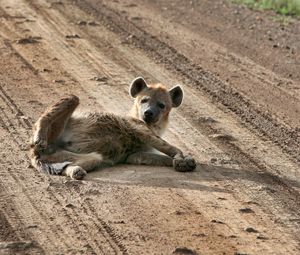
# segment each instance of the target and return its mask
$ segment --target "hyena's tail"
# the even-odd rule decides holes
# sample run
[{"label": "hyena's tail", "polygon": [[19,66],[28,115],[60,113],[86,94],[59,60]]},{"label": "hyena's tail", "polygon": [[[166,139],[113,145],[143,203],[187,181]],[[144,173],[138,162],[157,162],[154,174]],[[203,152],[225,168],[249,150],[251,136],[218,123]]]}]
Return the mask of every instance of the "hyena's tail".
[{"label": "hyena's tail", "polygon": [[40,152],[33,147],[33,148],[30,149],[30,153],[29,154],[31,161],[31,165],[35,168],[40,171],[42,171],[48,174],[55,175],[61,175],[66,166],[67,166],[72,163],[67,161],[66,162],[56,163],[51,163],[42,161],[41,158]]}]

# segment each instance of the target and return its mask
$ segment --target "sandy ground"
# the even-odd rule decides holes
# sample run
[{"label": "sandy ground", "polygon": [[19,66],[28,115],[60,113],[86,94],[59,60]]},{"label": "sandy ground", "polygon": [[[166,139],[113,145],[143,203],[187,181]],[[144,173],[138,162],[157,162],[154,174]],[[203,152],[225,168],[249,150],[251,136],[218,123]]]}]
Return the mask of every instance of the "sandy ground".
[{"label": "sandy ground", "polygon": [[[271,13],[254,12],[220,0],[189,1],[169,0],[162,1],[130,0],[100,1],[0,0],[0,254],[257,254],[300,254],[300,167],[300,117],[300,72],[300,21],[284,25]],[[30,165],[27,154],[31,126],[42,111],[61,96],[70,93],[79,95],[82,108],[125,114],[133,103],[128,95],[128,84],[135,76],[144,76],[149,83],[159,81],[169,85],[182,84],[186,93],[183,106],[173,111],[170,126],[165,139],[195,156],[199,163],[195,173],[181,173],[165,168],[123,165],[91,173],[81,182],[57,176],[48,176],[33,169]]]}]

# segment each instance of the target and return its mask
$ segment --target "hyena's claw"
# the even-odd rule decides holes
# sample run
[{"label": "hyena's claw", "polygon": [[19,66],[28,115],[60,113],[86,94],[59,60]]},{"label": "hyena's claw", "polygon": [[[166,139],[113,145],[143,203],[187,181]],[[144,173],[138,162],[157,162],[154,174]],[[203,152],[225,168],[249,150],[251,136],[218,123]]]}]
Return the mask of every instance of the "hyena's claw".
[{"label": "hyena's claw", "polygon": [[70,177],[73,179],[79,180],[83,179],[86,175],[87,173],[84,169],[79,166],[72,166],[70,173]]},{"label": "hyena's claw", "polygon": [[173,161],[173,166],[176,171],[184,172],[189,171],[193,171],[196,167],[196,163],[194,159],[190,156],[189,155],[187,156],[179,156],[174,158]]}]

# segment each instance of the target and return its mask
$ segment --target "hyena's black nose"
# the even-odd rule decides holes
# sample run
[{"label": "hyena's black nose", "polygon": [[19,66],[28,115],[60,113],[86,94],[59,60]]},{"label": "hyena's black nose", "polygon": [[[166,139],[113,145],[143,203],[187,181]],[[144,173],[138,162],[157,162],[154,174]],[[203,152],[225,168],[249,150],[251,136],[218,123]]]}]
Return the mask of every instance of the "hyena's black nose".
[{"label": "hyena's black nose", "polygon": [[146,118],[150,118],[153,117],[153,112],[149,109],[145,111],[144,114]]}]

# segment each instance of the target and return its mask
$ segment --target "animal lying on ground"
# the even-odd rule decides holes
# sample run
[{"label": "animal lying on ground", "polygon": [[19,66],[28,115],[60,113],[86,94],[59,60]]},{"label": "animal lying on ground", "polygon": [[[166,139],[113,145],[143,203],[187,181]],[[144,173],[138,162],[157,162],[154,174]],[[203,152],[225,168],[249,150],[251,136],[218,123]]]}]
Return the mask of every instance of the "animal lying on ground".
[{"label": "animal lying on ground", "polygon": [[[196,167],[195,161],[191,156],[183,154],[181,150],[171,145],[160,137],[167,125],[171,109],[180,105],[183,99],[183,92],[180,86],[176,86],[169,90],[162,84],[156,84],[148,85],[142,77],[134,79],[130,87],[130,94],[135,100],[130,117],[123,117],[108,113],[86,113],[74,112],[79,103],[79,97],[72,95],[62,98],[43,113],[34,125],[33,134],[31,141],[30,157],[33,166],[48,173],[68,176],[74,179],[82,179],[90,171],[120,163],[153,165],[158,166],[173,166],[176,171],[193,171]],[[166,155],[150,152],[153,148]]]}]

